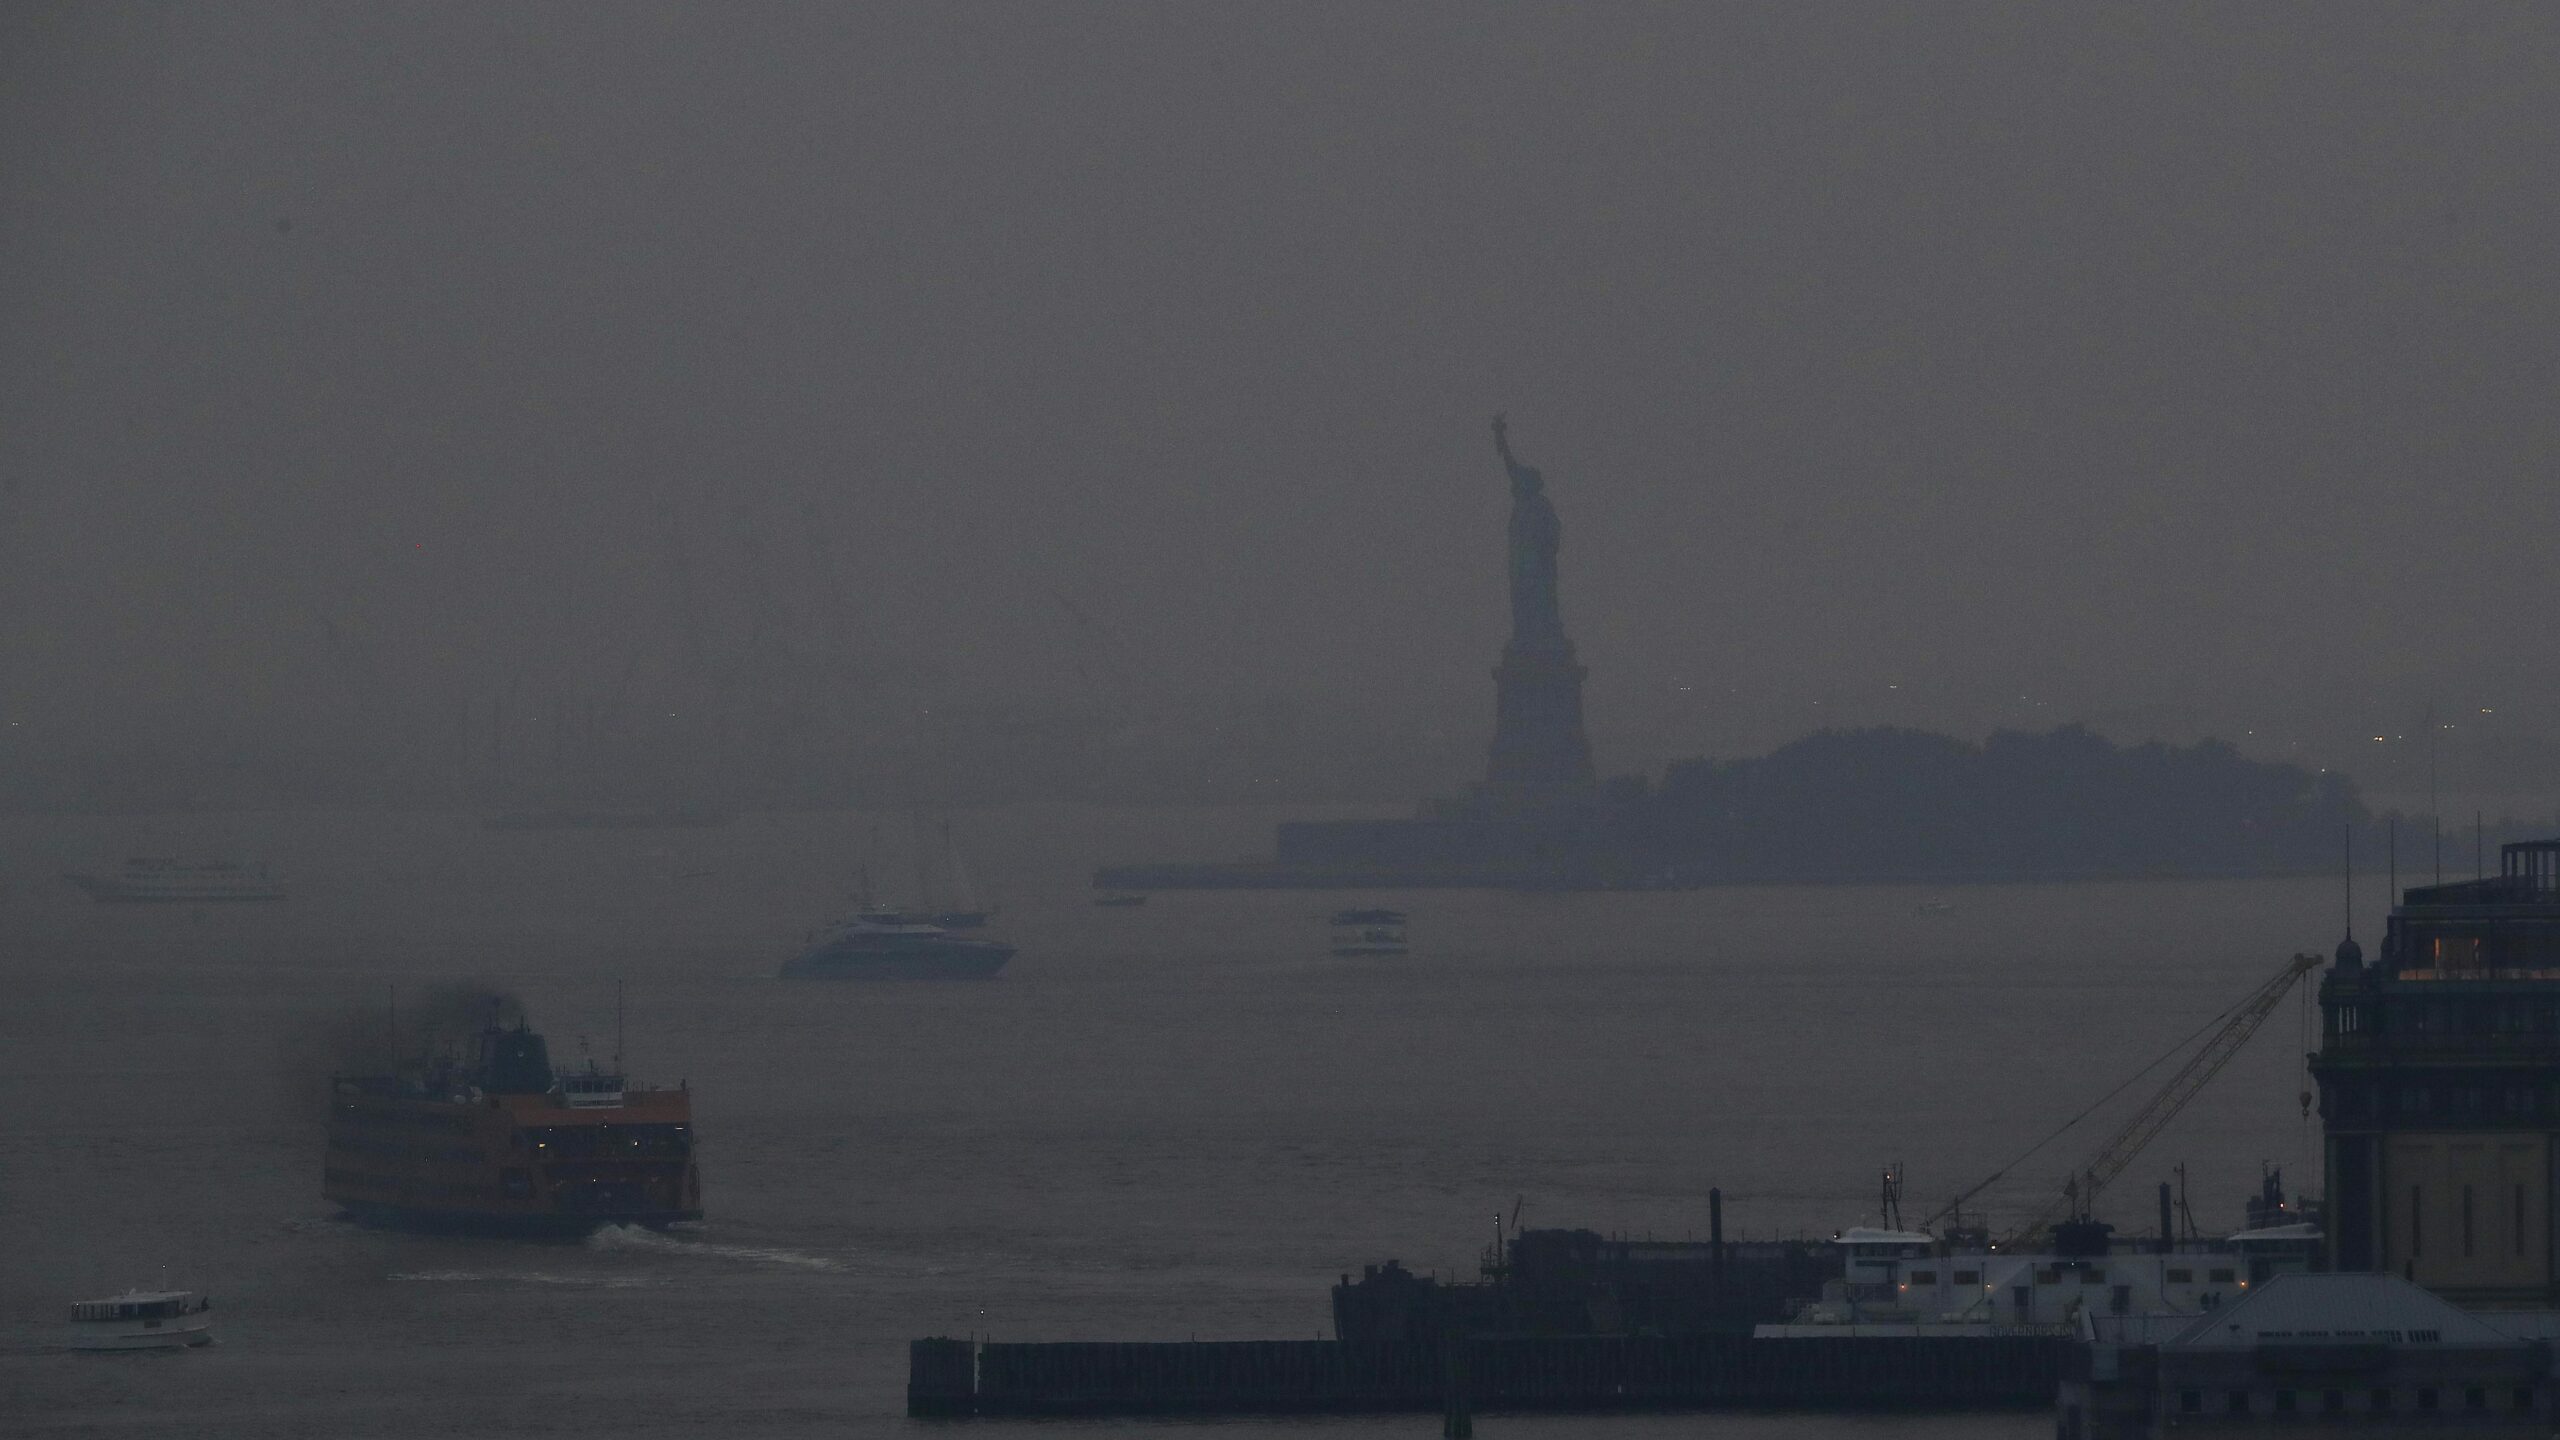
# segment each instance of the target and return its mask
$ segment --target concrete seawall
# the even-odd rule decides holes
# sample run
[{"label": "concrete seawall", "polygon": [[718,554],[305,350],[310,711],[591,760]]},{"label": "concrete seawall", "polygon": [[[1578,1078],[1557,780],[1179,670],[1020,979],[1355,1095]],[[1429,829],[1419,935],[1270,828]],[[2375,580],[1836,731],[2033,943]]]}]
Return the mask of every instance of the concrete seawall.
[{"label": "concrete seawall", "polygon": [[[1578,1412],[1739,1408],[1833,1410],[1956,1410],[2039,1409],[2052,1406],[2069,1342],[2058,1338],[1513,1336],[1477,1338],[1443,1349],[1406,1344],[1348,1345],[1332,1341],[1002,1344],[940,1339],[911,1341],[910,1416],[1068,1416],[1415,1411],[1461,1409]],[[1465,1393],[1453,1397],[1453,1373]]]}]

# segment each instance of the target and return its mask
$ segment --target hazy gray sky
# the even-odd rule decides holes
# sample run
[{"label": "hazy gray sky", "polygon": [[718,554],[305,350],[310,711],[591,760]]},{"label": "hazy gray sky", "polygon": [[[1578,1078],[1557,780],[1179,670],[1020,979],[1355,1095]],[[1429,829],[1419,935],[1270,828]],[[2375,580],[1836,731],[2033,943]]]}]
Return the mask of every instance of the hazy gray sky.
[{"label": "hazy gray sky", "polygon": [[2335,742],[2423,705],[2560,732],[2552,606],[2560,13],[2531,7],[1886,5],[15,5],[0,12],[0,648],[12,707],[58,732],[227,718],[280,725],[343,700],[352,644],[404,705],[516,683],[594,691],[677,663],[670,555],[681,542],[713,645],[735,644],[763,605],[811,636],[831,603],[848,663],[940,693],[1061,696],[1128,673],[1143,704],[1208,691],[1488,731],[1506,491],[1485,424],[1501,408],[1563,513],[1565,618],[1582,645],[1603,768],[1756,748],[1832,719],[1982,727],[2074,719]]}]

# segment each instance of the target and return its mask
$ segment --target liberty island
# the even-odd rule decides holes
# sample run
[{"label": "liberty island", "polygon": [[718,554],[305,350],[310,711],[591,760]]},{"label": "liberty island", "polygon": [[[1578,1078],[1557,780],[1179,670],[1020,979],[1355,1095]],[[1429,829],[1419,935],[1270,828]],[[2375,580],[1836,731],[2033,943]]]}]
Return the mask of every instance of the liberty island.
[{"label": "liberty island", "polygon": [[1494,671],[1495,723],[1483,779],[1463,795],[1425,800],[1413,819],[1283,822],[1277,829],[1274,860],[1267,862],[1149,864],[1103,868],[1093,882],[1105,888],[1345,888],[1392,887],[1638,888],[1668,883],[1618,842],[1585,733],[1582,688],[1586,674],[1563,624],[1559,577],[1562,525],[1541,470],[1522,461],[1512,448],[1507,419],[1497,414],[1492,423],[1494,444],[1511,488],[1506,554],[1511,631]]}]

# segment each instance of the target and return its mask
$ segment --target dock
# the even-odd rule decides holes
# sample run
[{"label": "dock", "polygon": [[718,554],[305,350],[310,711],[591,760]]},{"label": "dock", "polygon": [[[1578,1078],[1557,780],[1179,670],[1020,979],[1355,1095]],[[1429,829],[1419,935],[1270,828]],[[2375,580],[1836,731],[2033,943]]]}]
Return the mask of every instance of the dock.
[{"label": "dock", "polygon": [[2052,1407],[2071,1341],[2055,1336],[1932,1337],[1568,1336],[1477,1336],[1440,1345],[1312,1340],[1150,1343],[1003,1343],[932,1337],[910,1343],[910,1417],[1066,1417],[1500,1411],[1583,1413],[1733,1409],[1944,1411],[2045,1409]]}]

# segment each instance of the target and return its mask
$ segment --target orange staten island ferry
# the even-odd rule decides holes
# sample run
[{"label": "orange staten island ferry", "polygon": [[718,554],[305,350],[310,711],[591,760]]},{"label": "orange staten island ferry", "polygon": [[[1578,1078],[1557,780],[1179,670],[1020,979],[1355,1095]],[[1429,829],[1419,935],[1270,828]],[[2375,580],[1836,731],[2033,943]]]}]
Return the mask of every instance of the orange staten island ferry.
[{"label": "orange staten island ferry", "polygon": [[702,1217],[689,1088],[633,1088],[620,1075],[598,1072],[554,1074],[543,1037],[520,1023],[510,1029],[494,1023],[478,1033],[474,1063],[427,1059],[393,1074],[333,1078],[323,1195],[358,1220],[416,1228],[578,1236],[608,1224],[663,1225]]}]

